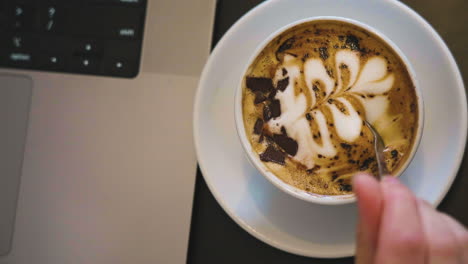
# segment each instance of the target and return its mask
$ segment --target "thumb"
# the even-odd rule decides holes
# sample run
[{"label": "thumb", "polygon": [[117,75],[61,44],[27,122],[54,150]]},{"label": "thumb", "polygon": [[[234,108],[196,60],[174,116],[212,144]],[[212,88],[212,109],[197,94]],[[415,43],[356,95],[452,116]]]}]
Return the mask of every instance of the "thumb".
[{"label": "thumb", "polygon": [[357,229],[356,260],[356,264],[370,264],[374,263],[374,259],[377,246],[378,237],[382,208],[382,194],[379,182],[372,176],[368,174],[358,174],[353,177],[353,186],[357,199],[359,216]]}]

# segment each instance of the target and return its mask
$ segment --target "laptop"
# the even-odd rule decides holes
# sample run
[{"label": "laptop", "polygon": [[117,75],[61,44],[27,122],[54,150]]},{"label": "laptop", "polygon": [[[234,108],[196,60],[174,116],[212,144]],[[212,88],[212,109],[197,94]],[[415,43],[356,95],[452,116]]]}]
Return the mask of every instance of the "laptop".
[{"label": "laptop", "polygon": [[193,98],[202,68],[209,53],[216,0],[66,0],[0,0],[0,264],[127,263],[185,263],[186,259],[195,179],[196,163],[192,140],[192,114]]}]

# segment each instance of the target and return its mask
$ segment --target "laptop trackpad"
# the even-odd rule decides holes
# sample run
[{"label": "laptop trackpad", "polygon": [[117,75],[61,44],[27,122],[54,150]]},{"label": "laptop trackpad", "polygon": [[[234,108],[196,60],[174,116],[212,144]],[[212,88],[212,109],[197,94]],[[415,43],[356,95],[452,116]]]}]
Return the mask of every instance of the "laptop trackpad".
[{"label": "laptop trackpad", "polygon": [[10,251],[13,233],[20,180],[27,128],[32,86],[32,80],[27,77],[12,75],[0,74],[0,256],[6,254]]}]

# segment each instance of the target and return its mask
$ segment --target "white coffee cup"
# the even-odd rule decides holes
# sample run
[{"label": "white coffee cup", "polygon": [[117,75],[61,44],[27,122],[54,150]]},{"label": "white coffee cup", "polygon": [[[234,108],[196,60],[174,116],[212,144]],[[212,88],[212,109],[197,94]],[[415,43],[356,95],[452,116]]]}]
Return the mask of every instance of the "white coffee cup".
[{"label": "white coffee cup", "polygon": [[243,118],[242,95],[243,83],[245,75],[249,67],[262,50],[275,38],[294,26],[313,21],[327,20],[331,20],[348,23],[364,29],[376,35],[389,45],[398,55],[406,66],[415,87],[418,104],[418,124],[416,136],[414,143],[407,159],[394,176],[399,177],[410,164],[418,148],[422,135],[424,123],[423,97],[413,69],[409,61],[399,48],[390,40],[381,33],[369,26],[360,22],[347,18],[331,16],[321,16],[308,18],[294,22],[283,27],[272,34],[259,45],[246,64],[237,88],[235,97],[235,119],[237,131],[240,141],[247,156],[252,165],[269,181],[279,189],[293,196],[302,200],[314,203],[330,205],[334,205],[345,204],[355,202],[356,199],[354,194],[340,195],[327,195],[317,194],[305,191],[284,182],[266,167],[252,147],[250,142],[246,134]]}]

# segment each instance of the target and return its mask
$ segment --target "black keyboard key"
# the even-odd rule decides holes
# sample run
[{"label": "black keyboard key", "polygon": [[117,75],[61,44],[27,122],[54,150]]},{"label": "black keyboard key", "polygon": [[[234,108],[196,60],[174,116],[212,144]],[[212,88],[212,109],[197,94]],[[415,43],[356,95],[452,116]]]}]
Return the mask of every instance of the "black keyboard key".
[{"label": "black keyboard key", "polygon": [[143,13],[140,9],[120,7],[96,7],[92,8],[83,8],[72,13],[69,17],[68,24],[70,31],[70,33],[79,36],[87,36],[105,38],[137,39],[141,38],[143,18]]},{"label": "black keyboard key", "polygon": [[44,36],[40,38],[39,43],[39,50],[44,52],[51,53],[67,54],[72,55],[73,51],[73,43],[77,40],[66,37],[60,37]]},{"label": "black keyboard key", "polygon": [[8,16],[7,17],[6,6],[6,1],[4,0],[0,0],[0,32],[5,31],[8,29],[8,26],[7,26],[10,20]]},{"label": "black keyboard key", "polygon": [[31,4],[25,4],[21,3],[9,2],[6,7],[6,16],[8,20],[7,29],[14,31],[29,32],[33,30],[33,26],[35,11]]},{"label": "black keyboard key", "polygon": [[17,50],[20,49],[31,49],[37,45],[36,40],[36,38],[31,35],[25,34],[20,34],[22,33],[18,34],[9,34],[5,35],[6,38],[2,41],[6,41],[5,42],[2,46],[4,45],[7,49]]},{"label": "black keyboard key", "polygon": [[31,52],[27,51],[10,51],[6,53],[6,64],[10,66],[23,67],[28,67],[32,66],[33,60],[33,56]]},{"label": "black keyboard key", "polygon": [[96,4],[108,4],[117,5],[136,6],[142,6],[145,2],[145,0],[88,0],[89,3]]},{"label": "black keyboard key", "polygon": [[39,11],[40,23],[39,28],[40,26],[40,31],[55,34],[59,34],[64,33],[66,20],[66,14],[65,7],[59,5],[54,3],[51,3],[40,7]]},{"label": "black keyboard key", "polygon": [[104,51],[104,56],[111,58],[125,58],[133,60],[139,60],[139,55],[140,45],[140,41],[132,40],[109,40],[105,42]]},{"label": "black keyboard key", "polygon": [[104,74],[109,75],[132,78],[132,77],[136,77],[136,76],[138,72],[138,66],[136,61],[123,58],[107,58],[103,60],[103,65],[102,69]]},{"label": "black keyboard key", "polygon": [[42,53],[37,55],[37,66],[43,69],[52,70],[63,70],[65,67],[65,56],[58,54],[50,54]]},{"label": "black keyboard key", "polygon": [[76,56],[76,54],[92,54],[98,56],[102,53],[102,46],[100,42],[95,40],[77,40],[75,41],[74,42],[73,52]]},{"label": "black keyboard key", "polygon": [[92,57],[88,57],[74,56],[72,59],[72,69],[77,72],[82,73],[97,73],[98,69],[99,69],[100,63],[99,59]]}]

